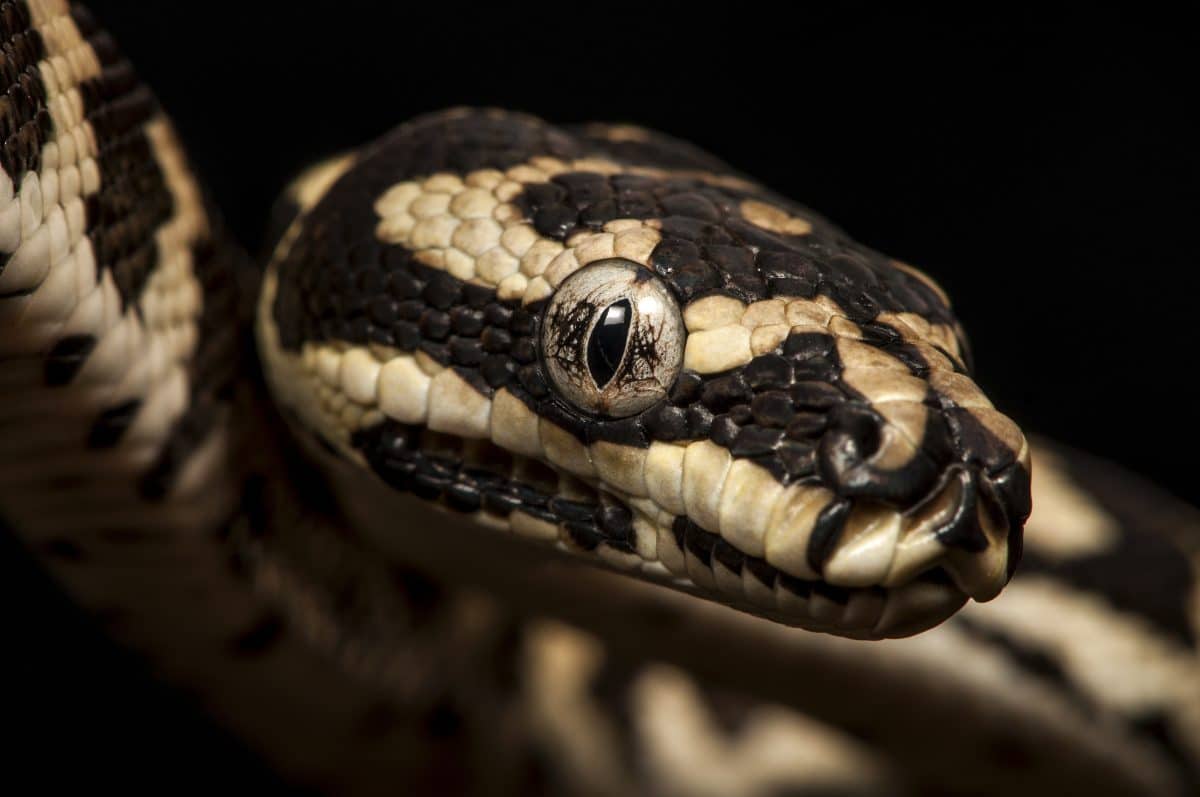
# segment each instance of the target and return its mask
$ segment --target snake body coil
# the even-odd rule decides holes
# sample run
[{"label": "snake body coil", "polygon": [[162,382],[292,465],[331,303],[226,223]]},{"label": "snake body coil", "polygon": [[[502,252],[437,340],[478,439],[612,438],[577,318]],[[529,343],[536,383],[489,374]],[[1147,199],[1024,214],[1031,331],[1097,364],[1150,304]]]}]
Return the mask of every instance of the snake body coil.
[{"label": "snake body coil", "polygon": [[[169,678],[202,686],[205,701],[292,779],[363,794],[450,777],[462,791],[529,790],[535,756],[542,789],[574,793],[765,794],[777,791],[1004,793],[1035,784],[1048,792],[1086,786],[1097,793],[1184,793],[1200,781],[1196,568],[1200,523],[1192,511],[1085,457],[1031,445],[973,383],[967,341],[943,291],[919,270],[857,244],[828,222],[685,143],[639,128],[598,123],[562,129],[521,113],[460,109],[424,116],[303,174],[280,200],[277,240],[253,302],[238,289],[259,279],[222,232],[161,109],[108,38],[80,8],[51,0],[0,4],[0,427],[2,515],[89,608],[136,618],[112,633],[151,654]],[[261,385],[238,310],[251,305]]]}]

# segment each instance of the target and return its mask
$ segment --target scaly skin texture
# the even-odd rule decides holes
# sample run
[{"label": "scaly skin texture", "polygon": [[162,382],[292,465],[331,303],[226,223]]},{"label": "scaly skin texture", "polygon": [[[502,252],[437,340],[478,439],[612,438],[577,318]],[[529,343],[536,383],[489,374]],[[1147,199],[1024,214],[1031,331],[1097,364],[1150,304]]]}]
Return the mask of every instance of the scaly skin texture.
[{"label": "scaly skin texture", "polygon": [[[1028,500],[1028,448],[1019,430],[993,408],[967,375],[964,341],[941,290],[916,270],[867,250],[815,215],[655,133],[595,125],[573,134],[530,117],[497,111],[463,110],[422,117],[365,148],[287,233],[268,269],[259,318],[260,345],[274,392],[304,427],[390,484],[526,536],[541,537],[581,554],[808,628],[868,638],[909,634],[942,620],[969,596],[985,600],[997,595],[1016,563]],[[683,333],[636,315],[614,375],[604,375],[635,402],[629,409],[580,403],[580,384],[598,392],[586,353],[602,310],[639,290],[637,280],[660,287],[653,300],[686,325]],[[579,484],[572,497],[523,475],[527,459]]]},{"label": "scaly skin texture", "polygon": [[[963,335],[938,287],[917,271],[858,246],[826,222],[686,144],[627,125],[564,129],[504,111],[451,111],[408,123],[374,144],[308,172],[284,196],[279,240],[257,305],[262,374],[251,355],[238,364],[236,253],[205,202],[165,116],[110,40],[80,8],[33,0],[0,3],[0,447],[0,517],[81,603],[292,783],[326,793],[804,794],[989,793],[1193,794],[1200,748],[1196,513],[1115,468],[1023,438],[971,383]],[[1033,458],[1034,511],[1026,528],[1025,563],[1002,593],[910,638],[867,643],[792,627],[871,637],[910,634],[997,592],[1013,574]],[[624,296],[631,313],[601,345],[593,327]],[[591,400],[613,386],[637,385],[635,401]],[[600,261],[632,279],[587,283]]]}]

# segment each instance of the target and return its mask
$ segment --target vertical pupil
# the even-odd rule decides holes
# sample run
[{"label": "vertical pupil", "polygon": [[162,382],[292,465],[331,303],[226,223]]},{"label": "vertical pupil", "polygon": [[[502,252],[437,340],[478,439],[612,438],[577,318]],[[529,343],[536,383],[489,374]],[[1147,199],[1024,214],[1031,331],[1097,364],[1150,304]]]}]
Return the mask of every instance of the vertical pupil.
[{"label": "vertical pupil", "polygon": [[615,374],[625,351],[632,314],[630,301],[623,298],[604,309],[590,336],[587,346],[587,362],[592,378],[599,389],[603,389],[611,380]]}]

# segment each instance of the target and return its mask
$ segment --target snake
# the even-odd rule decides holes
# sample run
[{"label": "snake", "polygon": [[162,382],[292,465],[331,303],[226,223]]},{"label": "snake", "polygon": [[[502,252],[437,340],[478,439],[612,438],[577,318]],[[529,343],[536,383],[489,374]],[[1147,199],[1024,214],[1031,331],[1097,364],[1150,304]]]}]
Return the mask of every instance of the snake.
[{"label": "snake", "polygon": [[521,112],[460,107],[414,118],[361,148],[317,161],[286,187],[270,214],[270,251],[252,260],[225,229],[164,109],[90,12],[64,0],[3,0],[0,20],[0,522],[111,637],[137,652],[292,786],[324,793],[775,794],[1195,794],[1200,787],[1200,514],[1109,462],[1024,433],[976,385],[966,333],[941,286],[919,269],[859,244],[831,222],[690,144],[637,125],[596,123],[558,126]]}]

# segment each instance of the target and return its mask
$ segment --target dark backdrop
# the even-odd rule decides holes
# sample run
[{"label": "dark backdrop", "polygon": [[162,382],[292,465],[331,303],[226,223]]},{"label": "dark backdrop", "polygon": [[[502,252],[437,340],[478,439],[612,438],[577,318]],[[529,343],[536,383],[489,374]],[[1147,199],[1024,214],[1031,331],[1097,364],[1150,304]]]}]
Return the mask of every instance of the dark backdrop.
[{"label": "dark backdrop", "polygon": [[[963,18],[918,11],[895,13],[757,10],[738,3],[705,11],[565,3],[537,11],[511,3],[480,10],[463,3],[207,3],[178,1],[168,3],[96,2],[91,4],[162,99],[234,231],[252,251],[258,248],[270,202],[290,173],[319,156],[359,144],[417,113],[460,103],[521,108],[556,121],[618,120],[635,122],[693,140],[741,169],[829,216],[863,242],[925,268],[948,289],[972,339],[980,382],[998,406],[1027,428],[1122,462],[1187,499],[1200,500],[1192,468],[1199,443],[1191,384],[1200,243],[1197,129],[1186,122],[1196,96],[1185,87],[1198,68],[1181,20],[1128,19],[1098,11]],[[266,777],[198,722],[176,717],[174,697],[128,673],[129,661],[106,649],[81,624],[36,576],[6,566],[27,610],[16,610],[16,649],[35,650],[26,715],[34,739],[86,749],[99,775],[130,776],[149,758],[218,784],[233,771],[250,781]]]}]

